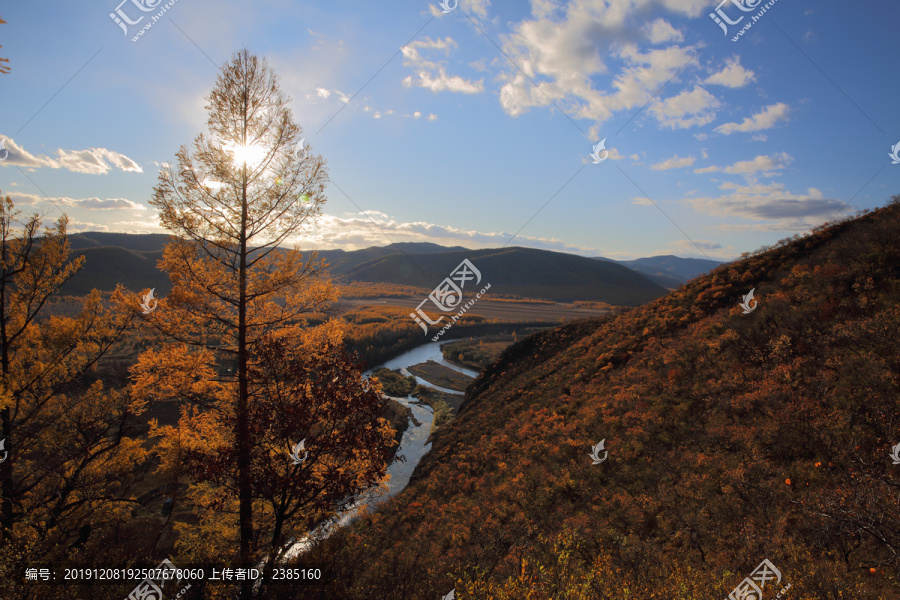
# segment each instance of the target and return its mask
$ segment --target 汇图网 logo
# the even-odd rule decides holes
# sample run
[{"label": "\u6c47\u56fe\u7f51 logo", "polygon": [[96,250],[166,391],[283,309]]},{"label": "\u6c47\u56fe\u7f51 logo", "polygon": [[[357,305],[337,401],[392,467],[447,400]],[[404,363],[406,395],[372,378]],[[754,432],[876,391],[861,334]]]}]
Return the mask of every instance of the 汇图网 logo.
[{"label": "\u6c47\u56fe\u7f51 logo", "polygon": [[[604,449],[605,442],[605,438],[599,442],[599,443],[592,447],[592,451],[589,456],[592,458],[593,462],[592,464],[595,465],[599,464],[606,460],[609,452]],[[601,450],[605,452],[603,458],[598,457]]]},{"label": "\u6c47\u56fe\u7f51 logo", "polygon": [[728,29],[726,25],[735,25],[741,22],[745,18],[742,16],[733,22],[725,13],[722,7],[730,2],[743,12],[753,12],[763,0],[723,0],[717,7],[714,13],[710,13],[710,17],[722,28],[725,35],[728,36]]},{"label": "\u6c47\u56fe\u7f51 logo", "polygon": [[[606,160],[609,155],[609,151],[605,147],[606,137],[597,144],[593,146],[593,152],[589,155],[593,160],[594,164],[599,164]],[[605,154],[601,159],[600,154],[601,151],[605,153]]]},{"label": "\u6c47\u56fe\u7f51 logo", "polygon": [[[422,308],[423,304],[430,300],[434,306],[442,312],[449,312],[458,308],[462,302],[464,289],[467,282],[473,280],[476,285],[480,283],[482,276],[480,272],[468,259],[464,259],[439,286],[434,289],[417,307],[415,312],[409,314],[423,330],[427,337],[428,327],[425,323],[436,325],[442,322],[445,316],[440,316],[433,321]],[[450,317],[451,321],[435,336],[434,341],[455,323],[491,286],[487,284],[477,295],[458,311],[456,315]]]},{"label": "\u6c47\u56fe\u7f51 logo", "polygon": [[754,299],[755,287],[750,292],[743,297],[743,302],[738,304],[743,310],[743,314],[748,314],[754,311],[758,304],[758,301]]},{"label": "\u6c47\u56fe\u7f51 logo", "polygon": [[123,11],[122,6],[129,2],[135,6],[140,11],[145,13],[154,11],[163,0],[122,0],[113,13],[109,15],[122,29],[124,34],[128,36],[128,29],[126,25],[137,25],[144,19],[143,15],[132,21],[127,14]]},{"label": "\u6c47\u56fe\u7f51 logo", "polygon": [[442,0],[440,6],[443,10],[441,11],[445,14],[451,12],[457,8],[458,4],[458,0],[452,0],[453,2],[452,7],[450,4],[450,0]]},{"label": "\u6c47\u56fe\u7f51 logo", "polygon": [[893,447],[892,451],[889,455],[892,460],[894,465],[900,465],[900,443],[899,443]]},{"label": "\u6c47\u56fe\u7f51 logo", "polygon": [[[149,21],[145,23],[137,33],[130,40],[135,43],[153,24],[160,20],[166,11],[173,6],[177,0],[170,0],[165,5],[160,6],[163,0],[122,0],[115,9],[114,12],[109,13],[110,18],[120,27],[126,36],[130,33],[128,26],[140,25],[146,16],[150,16]],[[141,12],[135,13],[132,9],[131,14],[136,15],[141,14],[136,19],[132,20],[122,7],[128,3],[132,4],[135,9]],[[145,15],[139,13],[149,13],[158,10],[156,15]]]},{"label": "\u6c47\u56fe\u7f51 logo", "polygon": [[[294,465],[300,465],[307,459],[308,453],[305,448],[305,438],[302,440],[292,448],[292,452],[289,453],[289,455],[292,460]],[[300,456],[301,451],[304,453],[302,459]]]},{"label": "\u6c47\u56fe\u7f51 logo", "polygon": [[[723,31],[726,36],[729,35],[729,26],[740,25],[743,21],[744,23],[740,30],[731,38],[734,43],[759,20],[769,8],[771,8],[778,0],[769,0],[766,4],[762,4],[763,0],[723,0],[709,16]],[[731,8],[731,15],[741,15],[736,19],[732,20],[726,12],[726,8],[729,3],[733,5],[741,12],[737,13]],[[748,13],[758,11],[756,15],[746,15],[741,13]],[[746,16],[750,17],[748,21],[744,22]]]},{"label": "\u6c47\u56fe\u7f51 logo", "polygon": [[892,146],[892,150],[889,156],[892,160],[892,164],[900,164],[900,141],[896,145]]},{"label": "\u6c47\u56fe\u7f51 logo", "polygon": [[147,294],[143,296],[143,301],[140,305],[143,310],[143,314],[148,314],[152,312],[157,307],[158,303],[154,296],[154,292],[155,288],[152,288]]},{"label": "\u6c47\u56fe\u7f51 logo", "polygon": [[[775,584],[780,584],[782,577],[781,573],[768,559],[764,559],[751,574],[750,576],[746,578],[735,588],[731,592],[728,597],[728,600],[763,600],[763,591],[767,583],[775,579]],[[789,584],[775,597],[778,598],[792,586]]]}]

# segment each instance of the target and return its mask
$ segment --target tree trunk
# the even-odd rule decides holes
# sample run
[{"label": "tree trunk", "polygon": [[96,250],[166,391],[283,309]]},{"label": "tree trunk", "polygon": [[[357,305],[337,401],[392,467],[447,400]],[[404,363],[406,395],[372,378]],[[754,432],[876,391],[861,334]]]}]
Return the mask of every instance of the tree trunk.
[{"label": "tree trunk", "polygon": [[0,411],[0,417],[2,417],[2,432],[0,438],[6,441],[4,453],[0,453],[0,458],[6,458],[0,466],[0,478],[3,482],[0,486],[0,522],[0,529],[3,533],[0,537],[0,546],[4,545],[11,540],[13,521],[13,508],[12,503],[13,489],[11,461],[9,459],[10,438],[12,433],[10,410],[8,407]]},{"label": "tree trunk", "polygon": [[[248,387],[247,314],[246,280],[247,262],[247,222],[248,216],[246,162],[243,166],[242,210],[240,236],[240,245],[238,323],[238,379],[239,385],[237,411],[237,429],[236,442],[238,449],[239,523],[240,531],[240,556],[243,567],[251,567],[253,530],[252,513],[252,489],[250,473],[251,459],[251,442],[249,438],[248,407]],[[251,600],[253,580],[242,581],[241,600]],[[245,93],[245,111],[247,97]]]},{"label": "tree trunk", "polygon": [[[4,545],[11,540],[13,523],[13,497],[12,465],[9,455],[12,439],[12,424],[10,408],[6,407],[0,413],[2,420],[2,432],[0,432],[0,439],[5,440],[5,455],[0,455],[0,459],[5,456],[4,462],[0,465],[0,546]],[[0,368],[2,372],[3,381],[5,382],[9,372],[9,350],[7,338],[7,300],[6,277],[3,277],[0,287]],[[6,234],[2,242],[2,249],[3,263],[8,265],[7,256],[7,245]]]}]

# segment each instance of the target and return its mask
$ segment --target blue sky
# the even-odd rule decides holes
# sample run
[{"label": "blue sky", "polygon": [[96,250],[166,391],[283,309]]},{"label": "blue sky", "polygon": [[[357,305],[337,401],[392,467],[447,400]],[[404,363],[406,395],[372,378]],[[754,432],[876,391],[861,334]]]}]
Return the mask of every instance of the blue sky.
[{"label": "blue sky", "polygon": [[[462,0],[446,15],[437,2],[177,0],[135,43],[131,37],[167,4],[156,0],[0,4],[0,56],[10,58],[11,73],[0,76],[3,93],[0,134],[8,154],[0,164],[0,187],[25,213],[69,214],[71,231],[163,232],[149,201],[161,165],[206,128],[205,101],[221,66],[242,46],[267,59],[279,77],[309,147],[327,160],[331,179],[322,218],[297,240],[302,247],[354,249],[397,242],[423,241],[476,248],[517,245],[620,259],[666,254],[728,260],[843,215],[880,206],[900,190],[900,168],[888,155],[900,139],[900,85],[895,27],[900,20],[900,2],[874,0],[863,5],[835,0],[777,0],[760,15],[767,1],[633,0]],[[122,30],[109,15],[117,9],[139,23]],[[733,22],[726,35],[709,15],[718,9]],[[589,156],[600,139],[606,140],[599,165]],[[734,42],[731,38],[748,23],[753,25]]]}]

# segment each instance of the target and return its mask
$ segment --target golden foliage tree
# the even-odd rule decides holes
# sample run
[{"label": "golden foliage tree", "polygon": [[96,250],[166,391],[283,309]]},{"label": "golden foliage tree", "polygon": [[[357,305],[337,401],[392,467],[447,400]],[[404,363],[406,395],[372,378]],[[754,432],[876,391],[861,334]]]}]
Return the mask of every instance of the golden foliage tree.
[{"label": "golden foliage tree", "polygon": [[[288,332],[296,338],[305,324],[304,317],[323,308],[337,297],[334,287],[322,275],[323,266],[295,251],[280,247],[320,212],[327,176],[323,160],[304,146],[276,77],[265,62],[243,49],[224,67],[207,101],[209,135],[200,134],[190,150],[183,146],[177,154],[178,166],[162,170],[151,204],[160,210],[161,224],[177,236],[165,249],[159,267],[168,272],[174,288],[146,318],[147,324],[169,341],[143,354],[134,370],[135,393],[141,397],[193,401],[183,409],[178,432],[159,429],[164,446],[177,450],[188,462],[195,484],[190,493],[197,510],[228,511],[236,503],[236,515],[221,514],[211,525],[227,538],[227,527],[237,522],[241,561],[248,564],[257,558],[258,538],[254,531],[255,466],[267,447],[285,440],[263,439],[267,432],[253,429],[254,386],[264,385],[251,377],[251,368],[264,340]],[[242,597],[250,598],[252,581],[242,584]],[[289,398],[296,403],[309,399],[308,394]],[[120,289],[118,299],[134,305]],[[205,536],[208,550],[214,542],[213,536]]]},{"label": "golden foliage tree", "polygon": [[67,548],[83,546],[100,524],[125,520],[130,502],[129,484],[134,467],[147,457],[137,441],[125,436],[138,409],[129,399],[126,390],[107,390],[94,372],[98,361],[117,343],[133,321],[133,315],[105,309],[97,291],[85,298],[80,314],[73,317],[47,316],[47,303],[82,266],[83,257],[70,262],[65,216],[41,234],[41,222],[36,214],[21,223],[9,197],[0,200],[0,402],[0,491],[0,546],[5,568],[11,567],[11,556],[23,560],[57,560],[68,557]]}]

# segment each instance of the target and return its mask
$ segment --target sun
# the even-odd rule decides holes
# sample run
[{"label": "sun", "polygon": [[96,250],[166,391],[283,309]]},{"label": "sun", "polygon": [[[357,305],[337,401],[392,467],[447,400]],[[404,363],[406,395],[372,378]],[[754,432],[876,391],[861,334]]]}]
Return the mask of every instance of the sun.
[{"label": "sun", "polygon": [[225,144],[223,149],[233,154],[233,161],[235,165],[242,166],[245,162],[248,167],[253,168],[260,164],[265,157],[266,153],[265,149],[261,147],[252,144],[247,146],[235,144]]}]

